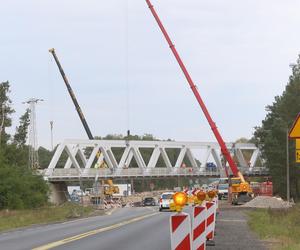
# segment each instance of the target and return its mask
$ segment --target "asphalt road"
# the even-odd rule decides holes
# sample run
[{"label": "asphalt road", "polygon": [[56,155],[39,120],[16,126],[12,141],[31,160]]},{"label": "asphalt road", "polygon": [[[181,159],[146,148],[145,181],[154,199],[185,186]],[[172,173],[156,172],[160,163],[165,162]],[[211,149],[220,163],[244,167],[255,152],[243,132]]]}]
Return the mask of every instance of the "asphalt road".
[{"label": "asphalt road", "polygon": [[252,232],[250,230],[247,224],[247,210],[240,207],[230,207],[226,206],[226,207],[221,208],[220,212],[217,218],[215,242],[215,246],[207,248],[210,250],[254,250],[262,250],[266,249],[266,248],[263,242],[259,240],[257,236]]},{"label": "asphalt road", "polygon": [[[29,228],[0,234],[0,250],[19,250],[33,249],[42,250],[49,249],[70,250],[70,249],[91,250],[170,250],[169,217],[171,213],[167,212],[158,213],[156,207],[151,208],[127,208],[119,209],[110,215],[93,217],[69,222],[39,226]],[[215,242],[216,246],[207,248],[216,250],[237,249],[249,250],[254,249],[258,250],[265,249],[263,245],[254,234],[250,232],[247,226],[245,211],[240,209],[232,208],[226,208],[221,210],[217,223]]]},{"label": "asphalt road", "polygon": [[[157,208],[123,208],[116,210],[112,215],[99,216],[76,220],[62,223],[52,224],[41,226],[37,226],[0,234],[0,250],[24,250],[37,248],[45,245],[45,247],[39,249],[50,249],[47,244],[63,240],[67,238],[80,235],[100,228],[104,228],[131,220],[134,218],[152,214],[157,212]],[[152,224],[151,216],[141,221],[134,222],[131,224],[124,225],[119,228],[94,235],[54,248],[57,249],[80,249],[84,250],[93,249],[101,250],[110,249],[119,249],[118,247],[114,248],[112,244],[127,244],[126,242],[130,243],[134,238],[134,234],[128,234],[127,228],[128,229],[150,221]],[[112,236],[119,232],[122,231],[127,237],[124,242],[120,243],[118,239]],[[153,220],[160,221],[159,217],[164,218],[168,221],[168,217],[167,213],[160,214],[158,213],[152,217]],[[110,242],[105,239],[103,242],[98,239],[103,239],[103,235],[110,236]],[[81,241],[88,242],[82,248]],[[166,222],[164,226],[168,231],[168,222]],[[102,247],[103,244],[113,248],[108,248]],[[136,248],[122,248],[120,249],[138,249]],[[161,232],[165,231],[162,227]],[[161,222],[162,226],[165,222]],[[169,241],[167,238],[167,244]],[[145,232],[145,234],[150,235]]]}]

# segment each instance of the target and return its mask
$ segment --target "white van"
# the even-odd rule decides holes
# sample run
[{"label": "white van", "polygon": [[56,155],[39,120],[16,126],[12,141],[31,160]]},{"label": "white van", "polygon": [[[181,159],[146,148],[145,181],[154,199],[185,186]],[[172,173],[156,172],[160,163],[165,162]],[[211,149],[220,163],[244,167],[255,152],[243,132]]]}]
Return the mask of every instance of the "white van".
[{"label": "white van", "polygon": [[170,209],[170,203],[174,202],[173,201],[173,198],[174,192],[166,192],[162,194],[159,200],[159,211],[162,211],[164,209]]}]

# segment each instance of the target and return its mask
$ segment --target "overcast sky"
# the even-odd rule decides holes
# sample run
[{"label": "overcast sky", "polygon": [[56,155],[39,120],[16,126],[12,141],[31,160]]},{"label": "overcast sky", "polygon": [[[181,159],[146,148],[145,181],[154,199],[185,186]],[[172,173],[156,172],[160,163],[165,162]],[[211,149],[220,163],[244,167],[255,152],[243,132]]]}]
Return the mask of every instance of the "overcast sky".
[{"label": "overcast sky", "polygon": [[[67,138],[87,138],[54,62],[47,49],[54,47],[68,77],[88,122],[94,135],[125,134],[128,128],[135,134],[151,133],[158,138],[195,141],[214,141],[212,133],[189,87],[156,24],[144,0],[111,0],[107,1],[91,0],[0,0],[0,81],[10,80],[11,85],[13,106],[16,111],[14,115],[14,129],[18,118],[25,110],[26,106],[21,103],[31,97],[43,98],[45,101],[37,106],[37,120],[39,145],[50,147],[50,120],[54,120],[54,134],[55,144]],[[275,95],[281,94],[291,73],[289,64],[295,62],[300,51],[300,0],[208,0],[153,0],[154,5],[182,57],[225,140],[232,141],[242,137],[252,137],[254,127],[259,125],[265,116],[265,106],[272,103]]]}]

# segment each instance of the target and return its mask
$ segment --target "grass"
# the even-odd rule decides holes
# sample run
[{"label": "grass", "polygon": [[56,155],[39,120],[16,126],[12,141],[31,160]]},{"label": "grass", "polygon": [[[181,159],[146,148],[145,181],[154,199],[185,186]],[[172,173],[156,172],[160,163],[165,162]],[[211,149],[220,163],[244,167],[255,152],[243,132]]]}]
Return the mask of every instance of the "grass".
[{"label": "grass", "polygon": [[14,211],[8,210],[4,210],[0,211],[0,231],[4,231],[17,228],[22,227],[28,226],[36,224],[45,224],[49,223],[65,221],[65,220],[83,217],[93,214],[94,209],[90,207],[83,207],[75,204],[67,203],[60,206],[49,206],[37,209],[31,210],[18,210]]},{"label": "grass", "polygon": [[300,205],[298,204],[292,208],[284,210],[260,209],[253,211],[249,212],[249,219],[248,223],[251,229],[255,231],[262,239],[272,242],[277,242],[274,244],[272,249],[293,250],[300,249]]}]

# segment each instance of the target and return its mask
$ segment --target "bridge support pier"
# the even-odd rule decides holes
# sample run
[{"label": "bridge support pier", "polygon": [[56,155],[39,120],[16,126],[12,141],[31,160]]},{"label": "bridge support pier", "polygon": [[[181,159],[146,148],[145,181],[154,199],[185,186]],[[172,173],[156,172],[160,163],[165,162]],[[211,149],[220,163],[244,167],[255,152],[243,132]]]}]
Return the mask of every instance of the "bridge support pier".
[{"label": "bridge support pier", "polygon": [[61,182],[51,183],[50,181],[49,185],[50,191],[49,202],[53,203],[54,204],[61,204],[67,201],[67,192],[68,194],[67,186],[65,182]]},{"label": "bridge support pier", "polygon": [[134,186],[134,182],[132,178],[130,179],[131,183],[131,194],[134,194],[135,193]]}]

